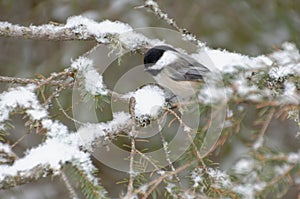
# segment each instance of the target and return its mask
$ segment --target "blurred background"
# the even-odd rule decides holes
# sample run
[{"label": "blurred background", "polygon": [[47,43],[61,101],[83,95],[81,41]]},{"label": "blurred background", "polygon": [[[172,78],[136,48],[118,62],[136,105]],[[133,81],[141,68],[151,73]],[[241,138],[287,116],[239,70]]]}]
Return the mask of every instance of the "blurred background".
[{"label": "blurred background", "polygon": [[[254,0],[243,1],[237,0],[220,1],[216,0],[165,0],[159,2],[161,9],[167,12],[171,18],[174,18],[180,27],[186,28],[209,46],[215,48],[222,48],[252,56],[270,53],[280,46],[282,42],[289,41],[300,47],[300,0],[272,0],[268,1]],[[0,20],[27,26],[32,25],[39,25],[54,22],[64,24],[68,17],[74,15],[83,15],[98,21],[106,19],[117,20],[130,24],[133,28],[156,27],[173,28],[164,22],[159,20],[152,14],[143,9],[134,9],[135,6],[143,5],[143,1],[137,0],[88,0],[84,1],[74,0],[29,0],[25,1],[9,0],[0,0]],[[18,77],[35,77],[38,73],[46,76],[53,72],[60,71],[68,66],[72,58],[74,59],[94,46],[96,42],[76,41],[61,42],[37,41],[9,38],[0,38],[0,75]],[[0,191],[0,198],[29,199],[68,198],[68,194],[62,181],[59,177],[49,178],[39,180],[35,183],[26,185],[10,190]],[[299,140],[295,139],[297,128],[293,122],[285,122],[274,119],[267,133],[268,143],[284,152],[297,151],[299,147]],[[216,155],[215,160],[220,163],[220,167],[225,170],[230,167],[237,157],[247,150],[247,145],[245,141],[250,135],[252,128],[251,122],[256,116],[255,110],[250,110],[245,123],[245,134],[230,138],[229,146],[224,146]],[[125,184],[115,184],[124,179],[128,175],[109,168],[95,160],[95,164],[99,169],[104,187],[109,191],[111,197],[117,197],[125,188]],[[129,69],[133,65],[142,64],[142,57],[138,54],[135,58],[124,59],[125,67],[120,67],[112,72],[108,72],[104,78],[105,82],[108,86],[113,85],[110,81],[115,82],[118,75]],[[32,132],[15,148],[16,152],[21,158],[25,149],[38,145],[43,137]],[[24,126],[24,120],[18,116],[13,116],[12,121],[15,127],[11,132],[9,139],[12,144],[28,131]],[[70,101],[71,91],[65,91],[60,100],[64,107],[71,107]],[[63,117],[57,116],[74,131],[74,124]],[[294,198],[296,189],[292,188],[284,198]],[[0,90],[4,91],[10,86],[6,84],[0,84]],[[104,120],[111,120],[111,113],[104,113]]]}]

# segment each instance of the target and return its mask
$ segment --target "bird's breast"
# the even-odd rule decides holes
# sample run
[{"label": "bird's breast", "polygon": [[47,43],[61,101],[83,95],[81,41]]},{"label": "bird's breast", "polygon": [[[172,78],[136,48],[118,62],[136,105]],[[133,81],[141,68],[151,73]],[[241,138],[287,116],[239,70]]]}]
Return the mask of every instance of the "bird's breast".
[{"label": "bird's breast", "polygon": [[182,97],[188,97],[193,96],[197,93],[197,89],[199,89],[199,82],[181,81],[176,81],[169,77],[168,75],[162,72],[155,76],[154,77],[155,81],[160,85],[165,88],[169,89],[171,91],[176,95]]}]

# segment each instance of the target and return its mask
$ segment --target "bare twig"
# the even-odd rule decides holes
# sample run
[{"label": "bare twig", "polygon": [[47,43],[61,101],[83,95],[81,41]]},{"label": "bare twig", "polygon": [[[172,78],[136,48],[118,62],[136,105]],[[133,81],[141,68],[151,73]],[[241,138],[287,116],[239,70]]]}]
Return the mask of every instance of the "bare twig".
[{"label": "bare twig", "polygon": [[204,164],[203,158],[206,156],[201,156],[199,152],[198,151],[193,139],[190,134],[190,132],[199,133],[195,130],[194,130],[185,124],[182,120],[173,110],[169,109],[165,109],[165,110],[173,115],[185,129],[189,129],[190,130],[186,132],[186,133],[189,139],[191,144],[192,144],[194,152],[199,162],[201,162],[204,167],[205,167],[205,162]]},{"label": "bare twig", "polygon": [[277,183],[283,178],[286,176],[288,176],[293,168],[296,166],[294,165],[290,165],[288,169],[283,173],[280,175],[279,175],[266,184],[266,187],[270,187],[275,185]]},{"label": "bare twig", "polygon": [[134,191],[134,193],[138,194],[139,193],[143,193],[143,191],[144,187],[151,187],[143,196],[142,198],[144,199],[148,198],[148,197],[157,186],[165,179],[169,177],[179,173],[187,168],[193,164],[193,162],[190,162],[178,168],[174,171],[169,171],[162,175],[139,188]]},{"label": "bare twig", "polygon": [[48,84],[54,86],[70,86],[70,83],[65,83],[61,81],[53,80],[52,80],[45,82],[44,80],[36,79],[24,78],[12,77],[0,76],[0,82],[3,83],[4,83],[23,84],[21,85],[32,84],[41,85]]},{"label": "bare twig", "polygon": [[204,43],[203,43],[196,38],[196,36],[191,33],[186,29],[184,28],[180,28],[177,24],[175,20],[169,17],[167,13],[161,10],[158,4],[155,0],[145,0],[145,2],[143,6],[139,6],[135,8],[145,8],[153,12],[158,18],[163,20],[167,23],[172,26],[182,34],[183,38],[201,47],[205,46],[204,45]]},{"label": "bare twig", "polygon": [[60,102],[57,97],[55,98],[57,103],[59,107],[59,110],[62,111],[63,114],[69,119],[75,123],[79,124],[84,125],[85,123],[79,121],[68,115],[62,106]]},{"label": "bare twig", "polygon": [[11,148],[13,148],[18,145],[21,141],[25,139],[25,137],[29,135],[30,134],[30,130],[28,130],[25,134],[20,137],[16,142],[13,142],[15,143],[11,145]]},{"label": "bare twig", "polygon": [[131,150],[130,154],[129,173],[129,180],[127,188],[127,193],[125,197],[124,195],[124,199],[128,199],[132,198],[133,194],[133,184],[136,173],[134,171],[134,167],[133,169],[134,163],[134,158],[136,150],[135,145],[135,138],[136,134],[135,123],[135,108],[134,110],[135,104],[136,102],[134,97],[131,97],[129,107],[130,109],[132,128],[130,133],[129,133],[131,141]]},{"label": "bare twig", "polygon": [[266,120],[263,122],[261,130],[259,132],[258,137],[257,137],[255,142],[254,143],[253,148],[256,149],[262,146],[263,144],[264,138],[264,134],[265,134],[268,127],[272,119],[275,112],[275,108],[273,107],[272,107],[267,116]]},{"label": "bare twig", "polygon": [[[161,131],[160,130],[160,135],[162,142],[163,148],[166,158],[167,161],[172,171],[175,171],[175,168],[171,160],[170,156],[169,152],[170,154],[170,150],[168,146],[168,142],[165,139]],[[180,180],[178,176],[176,174],[175,176],[176,179],[180,184]]]}]

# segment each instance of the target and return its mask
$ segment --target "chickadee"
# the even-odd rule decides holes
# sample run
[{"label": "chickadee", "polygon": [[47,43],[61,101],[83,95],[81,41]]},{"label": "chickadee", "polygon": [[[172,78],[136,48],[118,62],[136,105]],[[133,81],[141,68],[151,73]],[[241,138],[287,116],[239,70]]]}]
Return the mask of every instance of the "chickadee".
[{"label": "chickadee", "polygon": [[189,97],[195,94],[201,85],[206,74],[210,72],[210,70],[198,62],[193,58],[187,55],[185,55],[168,46],[162,45],[160,46],[156,46],[152,48],[147,51],[144,57],[144,61],[145,71],[149,72],[153,77],[158,84],[165,88],[170,90],[178,97],[184,98]]}]

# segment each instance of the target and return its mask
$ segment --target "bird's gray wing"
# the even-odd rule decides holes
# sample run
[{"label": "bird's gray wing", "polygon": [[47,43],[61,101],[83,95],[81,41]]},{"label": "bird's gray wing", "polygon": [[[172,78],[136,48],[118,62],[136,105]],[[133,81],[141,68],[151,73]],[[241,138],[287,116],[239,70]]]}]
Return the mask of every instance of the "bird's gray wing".
[{"label": "bird's gray wing", "polygon": [[186,56],[178,53],[178,57],[180,57],[181,58],[175,61],[177,62],[170,63],[168,67],[164,68],[168,70],[168,74],[173,80],[180,81],[198,81],[203,80],[203,76],[204,76],[209,72],[208,68],[201,64],[191,57]]}]

